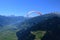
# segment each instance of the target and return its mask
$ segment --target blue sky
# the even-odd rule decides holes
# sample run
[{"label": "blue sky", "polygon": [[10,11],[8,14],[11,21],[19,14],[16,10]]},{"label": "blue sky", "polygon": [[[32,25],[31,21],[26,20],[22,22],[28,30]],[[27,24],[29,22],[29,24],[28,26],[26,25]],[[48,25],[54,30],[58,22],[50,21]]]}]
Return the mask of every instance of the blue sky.
[{"label": "blue sky", "polygon": [[34,10],[39,11],[43,14],[51,12],[60,12],[60,0],[0,0],[0,15],[4,15],[9,16],[7,15],[12,15],[25,16],[23,15],[28,14],[26,13],[32,10]]}]

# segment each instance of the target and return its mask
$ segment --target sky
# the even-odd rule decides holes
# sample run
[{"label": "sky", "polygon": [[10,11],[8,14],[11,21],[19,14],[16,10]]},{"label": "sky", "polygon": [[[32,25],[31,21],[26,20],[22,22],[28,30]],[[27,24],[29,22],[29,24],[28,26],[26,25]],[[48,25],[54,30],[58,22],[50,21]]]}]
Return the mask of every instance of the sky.
[{"label": "sky", "polygon": [[33,10],[41,12],[43,14],[49,13],[52,12],[60,12],[60,0],[0,0],[0,15],[10,16],[10,15],[23,16],[27,14],[28,12]]}]

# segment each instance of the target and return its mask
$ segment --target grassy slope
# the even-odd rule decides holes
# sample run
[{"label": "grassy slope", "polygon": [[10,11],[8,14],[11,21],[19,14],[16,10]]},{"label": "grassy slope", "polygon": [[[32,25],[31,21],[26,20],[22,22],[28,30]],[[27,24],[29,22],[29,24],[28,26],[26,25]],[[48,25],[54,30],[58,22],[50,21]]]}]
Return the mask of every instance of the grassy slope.
[{"label": "grassy slope", "polygon": [[32,33],[32,34],[36,36],[35,39],[36,40],[41,40],[41,39],[44,35],[46,32],[47,31],[35,31],[30,33]]},{"label": "grassy slope", "polygon": [[5,31],[1,31],[0,34],[0,40],[17,40],[16,33],[16,31],[8,30],[3,30]]},{"label": "grassy slope", "polygon": [[10,31],[6,31],[1,33],[0,34],[0,40],[17,40],[15,33],[15,32]]}]

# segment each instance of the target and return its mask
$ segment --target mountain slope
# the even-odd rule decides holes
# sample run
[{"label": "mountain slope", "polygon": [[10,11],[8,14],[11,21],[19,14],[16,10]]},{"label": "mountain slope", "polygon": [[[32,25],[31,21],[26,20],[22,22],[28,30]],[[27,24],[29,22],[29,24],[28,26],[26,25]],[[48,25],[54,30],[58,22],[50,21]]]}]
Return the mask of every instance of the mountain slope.
[{"label": "mountain slope", "polygon": [[[31,38],[29,36],[31,33],[31,31],[40,31],[38,30],[43,31],[47,31],[46,35],[41,39],[43,40],[60,40],[59,36],[60,38],[60,35],[58,35],[60,32],[59,33],[60,27],[60,14],[55,13],[57,14],[53,13],[52,14],[48,14],[36,17],[35,17],[31,19],[25,21],[27,22],[23,22],[21,25],[21,27],[24,29],[22,29],[16,33],[16,34],[18,38],[18,40],[20,40],[22,37],[22,40],[27,40]],[[35,34],[31,35],[32,38],[30,39],[34,40],[35,39],[32,39],[36,36],[33,37],[32,36],[34,35]],[[52,33],[52,34],[51,35],[51,33]],[[40,36],[41,36],[41,35],[40,34]],[[47,36],[48,36],[48,37],[47,38]],[[28,37],[28,38],[27,39],[27,37]],[[55,38],[56,38],[57,39],[55,39]],[[38,39],[37,38],[37,40],[38,40]]]},{"label": "mountain slope", "polygon": [[22,23],[17,26],[20,27],[21,27],[25,29],[25,28],[30,27],[39,23],[43,22],[56,16],[58,16],[54,13],[50,13],[52,14],[47,14],[35,17],[34,17],[30,19],[24,21],[26,22],[22,22]]}]

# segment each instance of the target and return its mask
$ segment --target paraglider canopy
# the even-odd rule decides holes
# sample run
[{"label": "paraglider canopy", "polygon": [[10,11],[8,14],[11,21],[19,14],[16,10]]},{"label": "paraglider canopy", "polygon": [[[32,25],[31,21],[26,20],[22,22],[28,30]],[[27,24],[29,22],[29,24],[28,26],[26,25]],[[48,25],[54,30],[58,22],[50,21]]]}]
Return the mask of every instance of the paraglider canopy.
[{"label": "paraglider canopy", "polygon": [[[41,12],[37,11],[29,11],[26,16],[29,17],[30,17],[30,15],[34,13],[40,15],[42,15]],[[32,17],[33,17],[33,16],[32,15]]]}]

